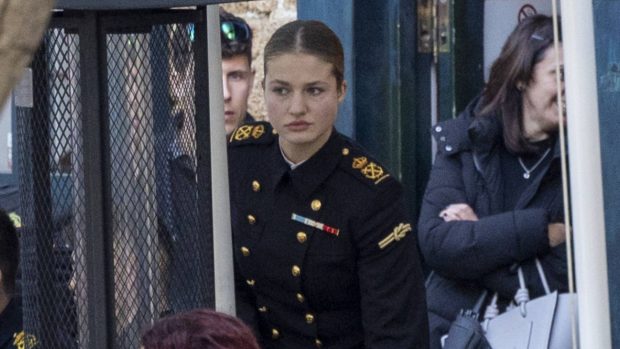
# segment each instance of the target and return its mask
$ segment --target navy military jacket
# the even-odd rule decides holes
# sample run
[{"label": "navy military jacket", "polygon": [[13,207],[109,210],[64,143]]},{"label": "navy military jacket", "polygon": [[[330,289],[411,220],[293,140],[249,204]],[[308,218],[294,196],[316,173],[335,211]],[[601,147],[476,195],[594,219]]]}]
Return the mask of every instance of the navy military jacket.
[{"label": "navy military jacket", "polygon": [[23,343],[24,334],[22,330],[22,312],[19,303],[16,299],[12,299],[0,315],[0,349],[11,349],[18,348],[18,345]]},{"label": "navy military jacket", "polygon": [[398,181],[354,142],[333,130],[331,137],[317,153],[294,170],[285,162],[278,144],[278,137],[266,122],[243,125],[231,134],[229,148],[229,162],[233,236],[235,252],[238,316],[255,328],[265,348],[426,348],[428,344],[428,330],[423,277],[415,238],[402,201],[402,189]]}]

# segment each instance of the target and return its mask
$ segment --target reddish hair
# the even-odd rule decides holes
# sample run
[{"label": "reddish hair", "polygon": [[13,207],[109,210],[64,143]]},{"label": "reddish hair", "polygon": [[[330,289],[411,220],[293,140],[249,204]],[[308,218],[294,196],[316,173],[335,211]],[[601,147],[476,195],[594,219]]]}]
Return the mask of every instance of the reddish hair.
[{"label": "reddish hair", "polygon": [[222,313],[207,309],[198,309],[163,318],[158,321],[142,335],[142,344],[144,349],[259,349],[256,339],[249,328],[239,319]]}]

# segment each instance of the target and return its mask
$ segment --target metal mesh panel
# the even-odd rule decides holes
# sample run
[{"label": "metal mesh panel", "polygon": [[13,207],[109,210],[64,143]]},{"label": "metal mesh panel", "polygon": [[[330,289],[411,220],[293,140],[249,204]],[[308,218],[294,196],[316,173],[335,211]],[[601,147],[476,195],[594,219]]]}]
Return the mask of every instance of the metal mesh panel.
[{"label": "metal mesh panel", "polygon": [[84,274],[84,239],[85,223],[83,210],[84,194],[81,178],[81,165],[83,160],[80,153],[80,116],[81,110],[79,84],[79,37],[59,29],[51,29],[45,37],[43,47],[33,62],[34,82],[34,108],[18,108],[18,135],[20,144],[21,176],[20,184],[24,225],[22,232],[22,285],[25,332],[35,336],[25,341],[26,347],[31,347],[37,343],[46,343],[45,348],[76,348],[81,340],[88,337],[88,330],[78,318],[85,316],[84,282],[78,282]]},{"label": "metal mesh panel", "polygon": [[124,34],[107,36],[110,126],[111,178],[113,225],[113,249],[114,269],[116,330],[122,348],[137,344],[136,334],[164,309],[160,308],[163,292],[161,288],[160,245],[158,237],[157,206],[155,198],[157,189],[154,182],[153,114],[149,38],[144,34]]},{"label": "metal mesh panel", "polygon": [[[187,23],[188,13],[160,11],[154,24],[140,17],[140,12],[102,15],[96,27],[87,22],[89,17],[75,13],[76,20],[56,22],[54,29],[50,29],[33,64],[34,106],[18,108],[18,132],[22,173],[21,180],[24,228],[22,250],[24,315],[26,331],[44,348],[138,348],[141,332],[162,315],[199,307],[213,307],[213,256],[211,236],[211,214],[202,199],[210,189],[205,170],[208,159],[198,160],[196,148],[209,136],[204,121],[196,127],[197,111],[196,101],[207,98],[206,91],[196,90],[195,69],[206,69],[206,62],[198,63],[194,39],[195,23]],[[85,120],[100,120],[99,140],[87,139],[93,129]],[[92,173],[93,161],[101,164],[101,181],[94,181],[84,173]],[[103,279],[106,290],[99,292],[88,284]],[[95,72],[84,70],[92,60],[102,59]],[[96,342],[102,333],[109,335],[106,345]],[[94,107],[85,103],[93,98],[100,102]],[[104,52],[88,52],[94,47],[100,47]],[[101,270],[105,275],[93,275],[93,270]],[[63,29],[63,23],[71,23],[71,29]],[[95,147],[87,146],[93,141],[102,143]]]},{"label": "metal mesh panel", "polygon": [[[147,34],[107,34],[108,79],[113,225],[113,247],[115,290],[115,312],[118,343],[120,347],[136,347],[141,329],[163,313],[189,309],[206,303],[206,279],[201,277],[201,268],[187,268],[188,265],[199,266],[205,262],[199,246],[206,246],[205,235],[201,234],[197,202],[194,106],[193,69],[194,65],[193,54],[189,40],[190,25],[157,26]],[[170,56],[168,61],[157,60],[156,55]],[[167,98],[164,103],[157,98]]]},{"label": "metal mesh panel", "polygon": [[[171,307],[175,312],[190,309],[192,304],[207,302],[206,275],[212,275],[212,269],[209,262],[213,258],[211,245],[201,234],[197,191],[195,187],[196,179],[187,180],[186,173],[196,173],[196,147],[195,98],[193,49],[189,38],[193,30],[193,24],[179,25],[175,24],[166,27],[165,31],[168,36],[169,70],[170,74],[166,77],[170,82],[170,92],[172,103],[173,139],[168,148],[167,166],[170,186],[167,187],[166,198],[170,204],[168,219],[167,239],[170,257],[169,290],[171,297]],[[203,278],[196,278],[192,270],[183,267],[189,263],[197,263],[207,268]],[[199,254],[195,249],[199,245],[202,250]],[[203,182],[203,186],[210,185]],[[193,291],[188,292],[186,287]]]}]

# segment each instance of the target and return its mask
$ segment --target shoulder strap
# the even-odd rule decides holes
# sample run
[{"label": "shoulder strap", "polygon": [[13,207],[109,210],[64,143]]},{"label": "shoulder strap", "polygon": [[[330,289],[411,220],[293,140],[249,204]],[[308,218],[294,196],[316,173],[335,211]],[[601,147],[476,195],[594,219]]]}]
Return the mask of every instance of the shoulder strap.
[{"label": "shoulder strap", "polygon": [[266,144],[271,142],[275,137],[274,130],[268,122],[264,122],[259,122],[251,123],[240,126],[231,133],[229,140],[229,144],[233,146],[251,144]]}]

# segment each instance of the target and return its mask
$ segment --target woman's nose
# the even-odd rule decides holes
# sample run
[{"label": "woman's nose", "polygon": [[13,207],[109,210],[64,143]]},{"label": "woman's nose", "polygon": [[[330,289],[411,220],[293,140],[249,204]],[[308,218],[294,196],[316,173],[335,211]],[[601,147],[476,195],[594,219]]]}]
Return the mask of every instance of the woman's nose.
[{"label": "woman's nose", "polygon": [[289,108],[289,112],[293,115],[301,115],[305,114],[307,110],[305,100],[302,93],[294,93],[291,99],[291,102]]}]

